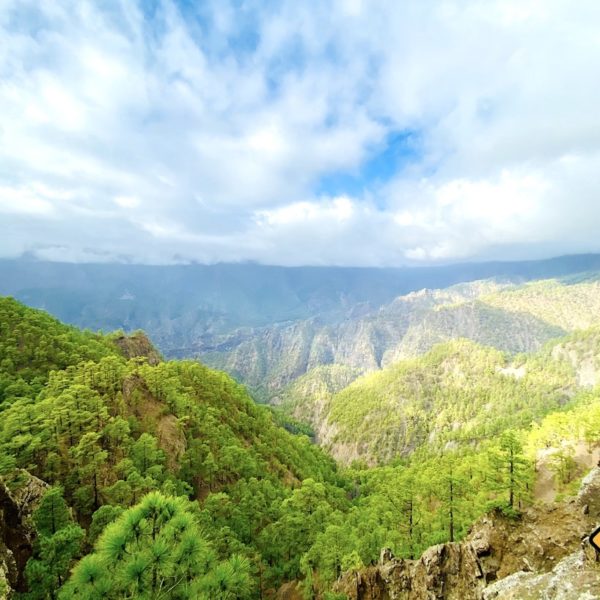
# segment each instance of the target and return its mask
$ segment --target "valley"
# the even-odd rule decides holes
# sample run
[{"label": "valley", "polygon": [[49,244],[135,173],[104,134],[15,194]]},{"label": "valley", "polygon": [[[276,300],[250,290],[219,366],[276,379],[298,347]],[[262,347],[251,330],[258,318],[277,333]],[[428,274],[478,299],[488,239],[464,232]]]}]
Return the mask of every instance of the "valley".
[{"label": "valley", "polygon": [[49,263],[31,260],[0,260],[0,294],[11,295],[33,307],[42,308],[65,322],[98,331],[144,330],[166,358],[198,358],[206,364],[224,370],[249,387],[256,400],[275,404],[287,385],[317,366],[337,364],[368,373],[402,359],[422,355],[438,343],[463,337],[511,353],[537,351],[548,341],[576,329],[585,329],[597,321],[599,284],[593,276],[600,271],[600,255],[584,255],[529,262],[468,264],[443,267],[392,269],[359,269],[324,267],[289,268],[244,264],[160,266]]},{"label": "valley", "polygon": [[578,276],[584,280],[570,278],[534,281],[528,284],[489,280],[457,285],[441,290],[423,290],[395,298],[392,302],[368,314],[345,319],[342,323],[324,325],[313,319],[286,326],[262,329],[249,339],[230,339],[228,351],[208,353],[200,357],[207,363],[231,373],[249,386],[258,398],[277,403],[280,392],[294,380],[318,366],[336,364],[367,373],[380,369],[404,359],[424,354],[437,344],[460,338],[466,338],[512,355],[540,350],[546,343],[576,329],[584,329],[600,321],[600,285],[594,272]]},{"label": "valley", "polygon": [[[218,334],[225,343],[197,360],[165,358],[143,331],[128,331],[123,321],[113,334],[81,330],[10,298],[0,298],[0,494],[5,509],[0,524],[0,581],[7,593],[45,599],[58,586],[60,598],[158,597],[159,586],[173,586],[183,598],[361,599],[387,597],[426,598],[426,589],[437,589],[436,598],[474,598],[519,597],[527,580],[540,587],[572,585],[561,561],[572,561],[592,595],[600,586],[596,563],[578,553],[576,542],[596,519],[588,501],[573,508],[581,483],[600,457],[600,284],[593,270],[546,279],[494,278],[408,292],[369,308],[363,295],[342,319],[316,316]],[[514,552],[510,543],[543,522],[565,532],[584,509],[588,510],[557,553],[546,539],[526,541]],[[190,558],[183,569],[155,557],[160,548],[175,557],[186,548]],[[152,518],[166,525],[156,530],[161,546],[145,542]],[[49,529],[43,524],[48,509],[64,515]],[[178,535],[166,519],[168,512],[182,528]]]},{"label": "valley", "polygon": [[457,0],[430,2],[191,0],[0,0],[0,600],[600,600],[600,85],[599,0]]}]

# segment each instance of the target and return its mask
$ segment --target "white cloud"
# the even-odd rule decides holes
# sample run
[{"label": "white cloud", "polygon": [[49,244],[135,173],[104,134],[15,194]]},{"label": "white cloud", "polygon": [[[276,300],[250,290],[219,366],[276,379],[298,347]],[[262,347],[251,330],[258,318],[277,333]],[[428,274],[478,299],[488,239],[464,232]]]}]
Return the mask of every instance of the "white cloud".
[{"label": "white cloud", "polygon": [[[599,3],[583,0],[575,7],[567,0],[452,0],[411,3],[334,0],[323,3],[282,2],[275,10],[251,1],[238,8],[225,0],[182,9],[169,0],[160,1],[152,13],[138,3],[61,2],[5,1],[0,16],[0,211],[8,233],[0,239],[0,256],[31,251],[48,258],[173,262],[257,259],[262,262],[290,264],[398,264],[408,261],[439,261],[599,250],[600,116],[596,106],[600,91]],[[388,133],[414,131],[418,149],[388,181],[359,174],[365,162],[384,147]],[[319,180],[338,173],[361,182],[346,190],[323,187]]]},{"label": "white cloud", "polygon": [[258,224],[269,226],[293,226],[304,223],[313,223],[317,221],[322,221],[329,224],[346,222],[355,214],[355,201],[345,196],[340,196],[329,200],[318,202],[298,202],[271,210],[259,211],[256,216]]},{"label": "white cloud", "polygon": [[36,194],[34,190],[25,188],[14,188],[2,186],[0,189],[0,213],[42,215],[51,216],[54,212],[54,207],[51,201],[45,198],[41,194]]},{"label": "white cloud", "polygon": [[137,208],[141,202],[139,198],[134,196],[124,196],[120,195],[113,198],[115,203],[115,204],[122,208]]}]

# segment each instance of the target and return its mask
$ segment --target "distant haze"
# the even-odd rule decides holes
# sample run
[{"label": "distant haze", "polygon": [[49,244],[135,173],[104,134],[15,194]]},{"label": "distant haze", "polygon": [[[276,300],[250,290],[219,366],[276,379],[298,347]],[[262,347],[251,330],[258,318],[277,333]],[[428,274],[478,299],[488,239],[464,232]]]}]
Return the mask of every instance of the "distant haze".
[{"label": "distant haze", "polygon": [[0,17],[0,257],[30,256],[52,261],[166,264],[252,261],[282,265],[393,266],[479,260],[534,259],[562,254],[600,251],[600,110],[599,2],[595,0],[462,0],[409,2],[346,0],[309,1],[123,2],[5,0]]},{"label": "distant haze", "polygon": [[109,330],[142,328],[147,331],[162,351],[172,356],[189,356],[212,346],[219,335],[228,334],[241,328],[255,328],[313,318],[333,323],[377,309],[400,295],[426,288],[443,288],[454,284],[493,277],[516,281],[565,276],[581,272],[600,271],[600,255],[579,255],[540,261],[466,264],[450,266],[394,269],[322,267],[284,267],[241,264],[151,266],[108,264],[76,264],[23,260],[0,260],[0,294],[13,296],[31,306],[44,309],[62,320],[85,328]]}]

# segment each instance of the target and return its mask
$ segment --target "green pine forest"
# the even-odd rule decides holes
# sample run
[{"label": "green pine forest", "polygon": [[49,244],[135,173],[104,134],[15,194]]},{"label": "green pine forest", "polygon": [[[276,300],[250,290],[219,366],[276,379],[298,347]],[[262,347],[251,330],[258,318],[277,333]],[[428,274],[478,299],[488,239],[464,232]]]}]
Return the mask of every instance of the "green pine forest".
[{"label": "green pine forest", "polygon": [[538,450],[556,447],[551,464],[559,488],[566,494],[583,474],[573,460],[572,445],[579,442],[593,448],[600,438],[600,391],[586,380],[600,364],[600,329],[581,330],[548,344],[536,354],[511,356],[468,340],[455,340],[435,347],[427,354],[355,379],[336,367],[320,367],[317,375],[309,373],[286,392],[283,408],[275,410],[255,403],[244,387],[225,374],[193,361],[160,361],[155,350],[140,351],[141,332],[125,343],[123,331],[105,335],[78,330],[10,298],[0,298],[0,477],[8,490],[18,490],[32,476],[48,485],[30,520],[36,538],[15,597],[26,599],[268,599],[290,581],[305,598],[340,599],[332,585],[343,572],[375,563],[382,548],[390,548],[397,557],[415,558],[431,544],[462,539],[475,520],[489,510],[500,510],[514,519],[534,498]]}]

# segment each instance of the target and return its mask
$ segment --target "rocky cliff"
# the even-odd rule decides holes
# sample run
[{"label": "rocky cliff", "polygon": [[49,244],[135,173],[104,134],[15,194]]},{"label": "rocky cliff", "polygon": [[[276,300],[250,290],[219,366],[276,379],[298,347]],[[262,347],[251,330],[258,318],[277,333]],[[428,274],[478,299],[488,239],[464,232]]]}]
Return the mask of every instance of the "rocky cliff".
[{"label": "rocky cliff", "polygon": [[147,359],[150,365],[155,365],[161,362],[162,358],[160,354],[147,336],[143,331],[137,331],[127,335],[123,334],[119,334],[114,337],[114,342],[123,356],[127,359],[142,357]]},{"label": "rocky cliff", "polygon": [[0,600],[8,598],[13,590],[24,591],[22,575],[25,566],[32,553],[32,549],[35,535],[30,519],[32,513],[48,486],[44,482],[24,471],[20,471],[17,477],[9,484],[0,478]]},{"label": "rocky cliff", "polygon": [[[316,318],[257,329],[240,330],[214,339],[211,351],[198,346],[197,351],[202,360],[215,367],[226,370],[251,387],[263,399],[272,401],[286,385],[321,365],[340,365],[365,372],[374,371],[403,359],[424,354],[436,344],[458,338],[465,338],[512,354],[539,350],[549,340],[565,335],[572,321],[566,321],[565,327],[545,321],[543,311],[537,306],[539,315],[526,312],[517,301],[521,296],[509,295],[510,290],[521,290],[521,286],[493,281],[479,281],[439,290],[424,290],[397,297],[393,302],[365,313],[349,314],[339,322],[328,323]],[[577,312],[582,314],[581,322],[597,323],[596,304],[585,303]],[[547,305],[553,306],[555,289],[566,287],[555,283],[544,288]],[[579,286],[596,290],[596,283]]]},{"label": "rocky cliff", "polygon": [[583,481],[579,495],[561,504],[533,507],[525,511],[519,520],[511,520],[498,513],[488,515],[477,522],[464,542],[441,544],[430,548],[417,560],[396,559],[384,551],[379,565],[361,571],[346,573],[337,584],[337,591],[345,593],[350,600],[452,600],[539,599],[568,600],[600,598],[600,561],[586,538],[600,522],[600,467],[596,467]]}]

